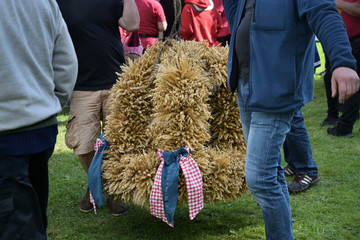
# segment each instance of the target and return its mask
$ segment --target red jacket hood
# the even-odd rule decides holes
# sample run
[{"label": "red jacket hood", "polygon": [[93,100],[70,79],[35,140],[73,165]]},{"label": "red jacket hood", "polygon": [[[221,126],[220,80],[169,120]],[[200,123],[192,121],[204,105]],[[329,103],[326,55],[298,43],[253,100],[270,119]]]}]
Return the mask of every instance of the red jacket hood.
[{"label": "red jacket hood", "polygon": [[185,0],[185,4],[188,3],[194,4],[203,9],[205,9],[211,5],[211,0]]}]

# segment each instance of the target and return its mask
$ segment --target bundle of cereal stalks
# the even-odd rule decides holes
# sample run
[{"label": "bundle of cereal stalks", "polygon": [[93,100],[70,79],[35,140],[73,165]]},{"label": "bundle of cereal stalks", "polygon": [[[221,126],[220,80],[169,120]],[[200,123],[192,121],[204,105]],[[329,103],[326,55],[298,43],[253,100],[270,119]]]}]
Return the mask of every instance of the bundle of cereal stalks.
[{"label": "bundle of cereal stalks", "polygon": [[[203,178],[204,200],[211,203],[221,200],[229,201],[237,199],[245,189],[244,173],[245,161],[245,147],[236,98],[230,95],[226,86],[227,76],[226,68],[228,47],[208,47],[206,43],[200,43],[193,41],[182,41],[168,40],[164,42],[157,42],[156,45],[147,50],[143,56],[123,68],[123,73],[118,75],[118,80],[111,91],[112,100],[111,111],[105,130],[105,136],[110,146],[107,157],[102,163],[102,172],[104,191],[116,198],[139,205],[148,206],[151,189],[160,162],[155,150],[174,151],[182,146],[189,146],[191,150],[191,155],[198,165]],[[180,171],[179,178],[178,202],[186,202],[187,198],[185,179]]]}]

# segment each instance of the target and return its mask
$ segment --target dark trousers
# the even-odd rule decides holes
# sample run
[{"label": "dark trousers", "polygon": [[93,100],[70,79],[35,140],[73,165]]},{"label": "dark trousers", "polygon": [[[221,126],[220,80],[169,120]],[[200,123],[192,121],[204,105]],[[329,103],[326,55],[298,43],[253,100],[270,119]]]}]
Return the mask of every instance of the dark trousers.
[{"label": "dark trousers", "polygon": [[[344,132],[352,132],[353,126],[355,122],[359,115],[360,101],[360,91],[359,91],[344,102],[342,109],[342,114],[339,120],[338,127]],[[326,69],[326,73],[324,77],[324,81],[325,85],[327,99],[328,111],[328,116],[331,117],[337,118],[339,113],[338,108],[338,98],[331,98],[331,79],[332,75],[330,61],[325,53],[326,61],[325,65]],[[360,76],[360,35],[358,37],[350,40],[353,55],[357,61],[357,72]]]},{"label": "dark trousers", "polygon": [[46,231],[47,225],[46,208],[47,210],[49,181],[48,180],[48,161],[53,152],[54,147],[39,153],[26,155],[8,155],[0,154],[0,240],[27,239],[35,239],[33,240],[47,239]]},{"label": "dark trousers", "polygon": [[312,150],[307,130],[305,126],[304,119],[301,109],[296,109],[293,118],[291,122],[291,128],[286,137],[283,147],[285,160],[288,164],[291,169],[295,170],[296,174],[305,174],[311,176],[318,176],[318,168],[316,163],[314,162],[312,154]]},{"label": "dark trousers", "polygon": [[218,37],[217,40],[220,44],[221,42],[221,44],[224,48],[226,45],[226,44],[230,44],[231,34],[221,37]]}]

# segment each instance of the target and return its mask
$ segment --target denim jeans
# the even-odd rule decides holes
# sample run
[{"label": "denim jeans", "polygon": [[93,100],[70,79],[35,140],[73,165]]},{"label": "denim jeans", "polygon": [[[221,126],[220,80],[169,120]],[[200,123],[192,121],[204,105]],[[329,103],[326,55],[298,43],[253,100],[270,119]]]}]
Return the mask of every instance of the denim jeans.
[{"label": "denim jeans", "polygon": [[294,239],[292,228],[292,220],[289,195],[286,181],[282,165],[281,151],[286,135],[290,130],[290,123],[292,119],[294,111],[281,113],[253,112],[246,111],[245,104],[249,95],[249,84],[239,79],[237,94],[241,120],[245,141],[247,145],[245,175],[247,185],[251,193],[261,208],[265,224],[266,240],[289,240]]},{"label": "denim jeans", "polygon": [[298,174],[305,174],[311,176],[318,176],[318,168],[312,157],[312,151],[310,142],[306,128],[304,122],[304,118],[302,114],[301,109],[297,109],[294,113],[293,119],[291,122],[291,128],[290,132],[286,135],[286,139],[283,147],[284,151],[284,156],[285,160],[288,164],[288,166]]}]

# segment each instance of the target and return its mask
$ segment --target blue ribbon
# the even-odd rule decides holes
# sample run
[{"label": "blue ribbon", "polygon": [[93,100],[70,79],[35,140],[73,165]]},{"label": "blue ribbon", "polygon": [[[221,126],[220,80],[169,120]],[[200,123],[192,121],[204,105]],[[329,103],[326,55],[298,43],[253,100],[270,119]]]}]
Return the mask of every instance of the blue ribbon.
[{"label": "blue ribbon", "polygon": [[179,165],[180,155],[185,157],[188,155],[188,151],[183,147],[181,147],[174,152],[163,152],[164,164],[163,166],[161,179],[162,191],[164,207],[164,211],[168,222],[172,224],[174,223],[174,219],[175,211],[177,203],[178,185]]},{"label": "blue ribbon", "polygon": [[105,151],[109,149],[109,145],[107,141],[106,141],[104,137],[104,133],[100,134],[100,139],[103,143],[96,153],[92,161],[88,170],[88,185],[92,195],[95,202],[98,207],[102,207],[104,204],[103,196],[102,192],[101,175],[101,168],[103,156]]}]

